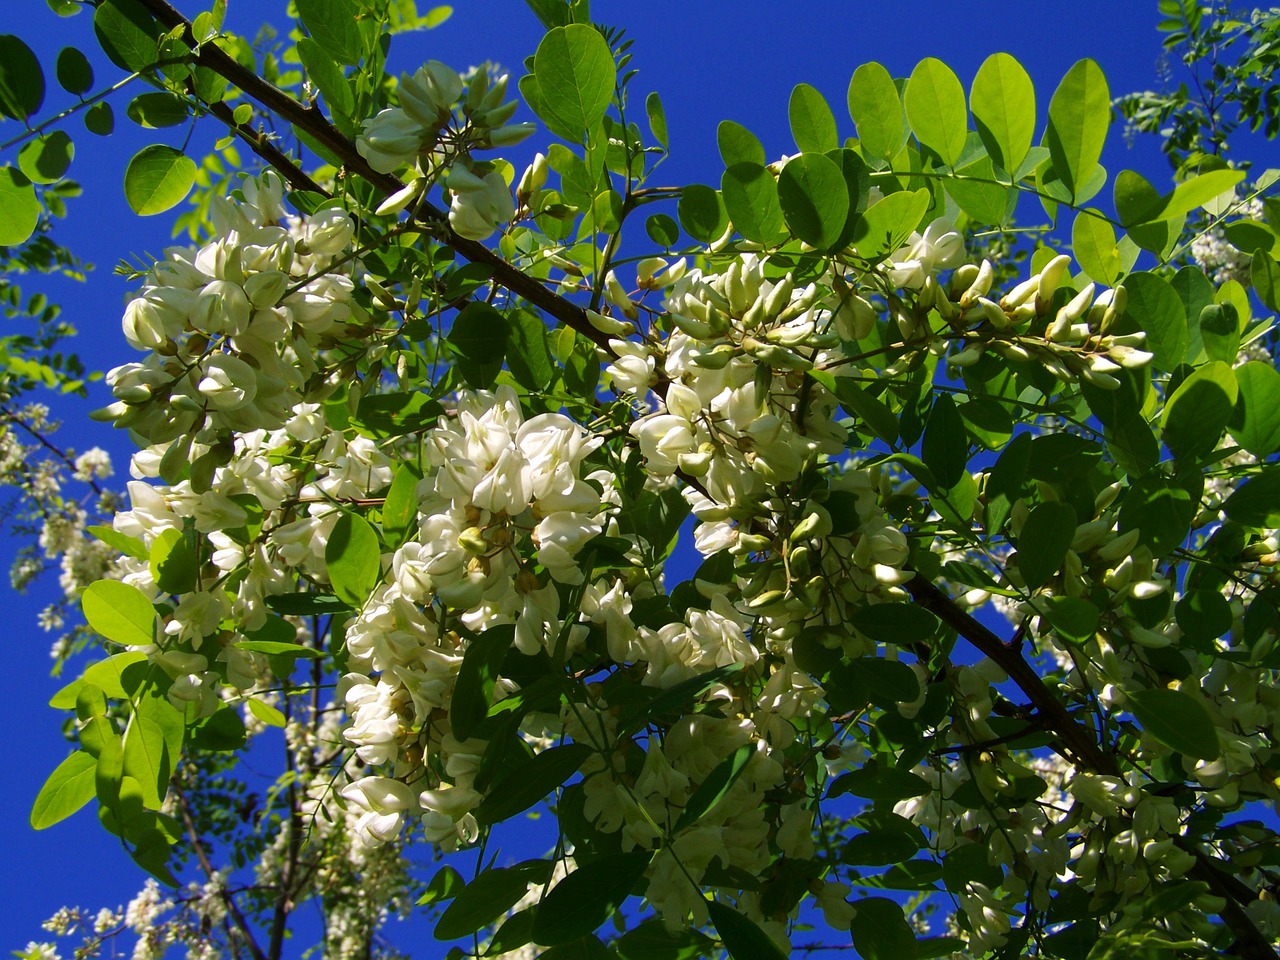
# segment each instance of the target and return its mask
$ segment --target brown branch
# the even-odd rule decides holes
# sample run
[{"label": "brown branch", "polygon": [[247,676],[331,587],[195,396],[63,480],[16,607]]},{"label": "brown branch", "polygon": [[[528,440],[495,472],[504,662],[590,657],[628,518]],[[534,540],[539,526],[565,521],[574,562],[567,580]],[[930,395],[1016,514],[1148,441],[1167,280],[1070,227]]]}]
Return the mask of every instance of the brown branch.
[{"label": "brown branch", "polygon": [[[389,196],[404,187],[396,177],[373,170],[349,138],[335,128],[315,105],[305,105],[249,70],[211,42],[198,45],[189,21],[165,0],[138,0],[167,30],[183,27],[185,42],[195,50],[194,62],[216,72],[268,110],[307,133],[315,142],[338,158],[346,171],[356,174]],[[582,308],[545,287],[480,242],[460,237],[448,226],[447,214],[425,201],[418,205],[419,219],[431,226],[434,236],[468,261],[490,267],[492,280],[609,351],[609,336],[593,327]],[[267,149],[265,139],[249,128],[251,148],[294,185],[305,175],[292,160],[276,148]],[[221,112],[214,108],[213,113],[226,123],[230,111],[223,103]],[[323,192],[313,181],[303,188]],[[232,122],[232,128],[245,137],[245,132]]]}]

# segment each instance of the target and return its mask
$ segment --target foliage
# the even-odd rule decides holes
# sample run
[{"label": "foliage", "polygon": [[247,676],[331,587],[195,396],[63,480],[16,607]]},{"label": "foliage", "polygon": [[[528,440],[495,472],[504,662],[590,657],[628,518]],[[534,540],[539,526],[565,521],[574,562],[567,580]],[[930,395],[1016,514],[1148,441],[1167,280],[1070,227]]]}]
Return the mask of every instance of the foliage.
[{"label": "foliage", "polygon": [[[903,80],[874,63],[854,71],[840,116],[812,86],[796,86],[787,110],[798,153],[772,163],[747,127],[720,124],[720,184],[660,185],[654,173],[671,148],[660,95],[641,96],[626,35],[592,23],[586,1],[528,0],[547,30],[517,84],[488,63],[462,75],[436,60],[395,81],[384,69],[395,34],[441,21],[408,0],[295,0],[296,29],[256,45],[224,31],[224,1],[189,21],[162,0],[50,1],[60,14],[87,14],[107,56],[128,77],[98,91],[84,56],[63,51],[54,76],[79,105],[36,124],[47,86],[42,66],[19,37],[0,37],[0,113],[28,125],[0,179],[5,241],[35,251],[61,207],[76,112],[95,135],[110,128],[109,91],[145,83],[124,114],[155,131],[196,121],[226,128],[215,155],[198,160],[160,136],[129,161],[123,193],[142,217],[192,202],[178,224],[193,240],[139,271],[123,334],[142,357],[106,375],[116,401],[96,414],[137,442],[128,506],[98,528],[80,515],[49,554],[70,556],[93,537],[112,566],[66,574],[93,637],[92,655],[51,705],[68,712],[74,749],[43,786],[31,822],[44,829],[89,804],[152,879],[125,915],[55,917],[54,932],[90,931],[88,953],[130,928],[150,956],[181,942],[202,954],[280,958],[294,913],[310,900],[322,907],[326,956],[392,955],[378,931],[386,915],[428,911],[451,956],[774,957],[808,937],[870,957],[1276,954],[1275,830],[1253,812],[1276,801],[1279,381],[1270,350],[1280,279],[1280,216],[1269,192],[1279,174],[1218,159],[1236,122],[1267,123],[1274,15],[1241,24],[1169,2],[1193,68],[1220,44],[1247,43],[1253,67],[1213,78],[1203,113],[1177,112],[1170,188],[1102,169],[1112,94],[1097,63],[1079,60],[1047,99],[1009,54],[988,57],[968,89],[942,61],[927,57]],[[1247,277],[1211,278],[1184,255],[1214,229],[1250,264]],[[555,815],[549,854],[516,862],[504,855],[529,810]],[[16,344],[41,378],[73,388],[80,369],[39,338]],[[242,774],[254,750],[282,740],[284,766],[268,796],[253,796]],[[1182,95],[1122,101],[1132,122],[1160,126]],[[1039,207],[1053,233],[1019,249],[1012,221]],[[412,880],[411,850],[454,855],[427,884]],[[540,123],[515,122],[516,92]],[[238,144],[261,162],[244,178]]]}]

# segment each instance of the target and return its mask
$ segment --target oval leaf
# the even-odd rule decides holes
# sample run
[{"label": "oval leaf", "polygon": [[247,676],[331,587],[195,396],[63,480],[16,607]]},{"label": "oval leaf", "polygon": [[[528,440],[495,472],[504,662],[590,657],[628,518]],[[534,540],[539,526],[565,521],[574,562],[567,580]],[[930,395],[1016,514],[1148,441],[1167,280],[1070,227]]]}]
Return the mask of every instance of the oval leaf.
[{"label": "oval leaf", "polygon": [[0,168],[0,246],[15,246],[24,242],[34,233],[42,209],[31,181],[17,169],[7,165]]},{"label": "oval leaf", "polygon": [[708,901],[707,906],[711,920],[728,953],[733,960],[785,960],[785,955],[768,935],[754,922],[728,906],[715,901]]},{"label": "oval leaf", "polygon": [[1069,504],[1057,502],[1044,502],[1035,507],[1025,521],[1017,541],[1018,568],[1022,575],[1027,589],[1034,591],[1047,584],[1061,566],[1075,534],[1077,523],[1076,512]]},{"label": "oval leaf", "polygon": [[820,154],[807,153],[788,161],[778,178],[778,197],[786,223],[794,235],[815,248],[824,250],[834,248],[841,238],[849,214],[850,200],[844,175],[835,162]]},{"label": "oval leaf", "polygon": [[476,818],[482,824],[497,823],[515,816],[544,799],[573,775],[593,752],[589,744],[573,743],[548,749],[512,771],[510,775],[497,782],[476,810]]},{"label": "oval leaf", "polygon": [[104,580],[94,582],[87,587],[81,597],[82,609],[90,627],[108,639],[126,646],[148,645],[154,642],[155,610],[151,602],[139,588],[119,581]]},{"label": "oval leaf", "polygon": [[933,635],[939,625],[935,615],[921,606],[903,602],[892,602],[866,605],[853,610],[847,617],[847,622],[869,638],[883,642],[901,645],[908,645],[927,639]]},{"label": "oval leaf", "polygon": [[1163,688],[1155,688],[1128,694],[1129,704],[1135,717],[1147,732],[1171,749],[1190,757],[1211,761],[1221,756],[1221,748],[1211,716],[1200,701],[1183,691]]},{"label": "oval leaf", "polygon": [[97,762],[94,757],[83,751],[76,751],[62,761],[45,782],[35,800],[30,815],[30,823],[33,829],[42,830],[74,814],[96,795],[95,776]]},{"label": "oval leaf", "polygon": [[789,101],[789,120],[792,133],[799,150],[804,153],[823,153],[837,148],[839,143],[835,118],[825,99],[817,89],[808,84],[801,83],[794,88]]},{"label": "oval leaf", "polygon": [[857,127],[858,137],[869,160],[889,160],[901,149],[904,130],[903,104],[897,87],[887,69],[878,63],[872,62],[858,67],[852,75],[847,96],[849,112]]},{"label": "oval leaf", "polygon": [[534,58],[534,69],[544,108],[548,115],[544,117],[553,131],[579,144],[596,128],[612,100],[616,79],[616,66],[609,45],[595,28],[583,23],[573,23],[549,30],[539,45]]},{"label": "oval leaf", "polygon": [[1072,66],[1055,92],[1050,104],[1046,140],[1055,171],[1073,197],[1081,194],[1098,165],[1110,122],[1110,97],[1106,79],[1099,65],[1091,59],[1082,59]]},{"label": "oval leaf", "polygon": [[143,217],[166,211],[181,202],[188,194],[194,182],[197,164],[180,151],[165,145],[152,145],[142,149],[131,159],[125,172],[124,185],[125,196],[133,211]]},{"label": "oval leaf", "polygon": [[1167,402],[1162,417],[1163,441],[1176,458],[1195,457],[1208,453],[1215,448],[1232,416],[1238,395],[1238,387],[1232,367],[1220,361],[1212,361],[1197,369],[1181,383]]},{"label": "oval leaf", "polygon": [[1011,176],[1016,173],[1026,156],[1033,139],[1036,115],[1034,86],[1027,72],[1015,58],[1006,53],[994,53],[985,60],[975,76],[970,93],[970,106],[977,130],[992,160]]},{"label": "oval leaf", "polygon": [[921,143],[938,153],[946,164],[954,164],[964,150],[968,129],[966,99],[962,85],[952,70],[936,58],[924,58],[913,71],[904,93],[905,109],[913,132]]},{"label": "oval leaf", "polygon": [[17,36],[3,33],[0,37],[0,115],[14,119],[23,120],[38,111],[43,102],[45,93],[45,80],[39,61],[30,47]]},{"label": "oval leaf", "polygon": [[541,945],[554,946],[572,941],[591,933],[617,911],[641,879],[653,853],[638,850],[630,853],[600,857],[580,867],[555,886],[539,904],[533,927],[533,941]]},{"label": "oval leaf", "polygon": [[81,51],[73,47],[66,47],[59,54],[56,64],[56,75],[59,83],[66,91],[76,95],[81,95],[92,89],[94,76],[90,63]]},{"label": "oval leaf", "polygon": [[340,599],[357,609],[363,606],[380,578],[380,548],[377,535],[369,523],[357,515],[345,512],[337,521],[325,546],[325,559],[329,577],[335,593]]}]

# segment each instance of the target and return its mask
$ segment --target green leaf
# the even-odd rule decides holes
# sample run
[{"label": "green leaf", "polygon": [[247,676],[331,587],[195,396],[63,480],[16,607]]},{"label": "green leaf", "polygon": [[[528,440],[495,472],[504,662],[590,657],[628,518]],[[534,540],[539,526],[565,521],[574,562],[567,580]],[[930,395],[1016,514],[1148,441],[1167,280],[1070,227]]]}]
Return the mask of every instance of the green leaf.
[{"label": "green leaf", "polygon": [[1055,171],[1073,198],[1079,196],[1097,168],[1110,122],[1110,97],[1106,79],[1098,63],[1085,58],[1072,66],[1055,92],[1050,104],[1046,139]]},{"label": "green leaf", "polygon": [[743,669],[743,664],[737,663],[720,667],[683,681],[663,691],[647,704],[639,716],[635,718],[624,728],[628,735],[643,727],[652,718],[662,717],[666,714],[682,710],[691,702],[713,687],[723,682]]},{"label": "green leaf", "polygon": [[707,906],[711,920],[724,946],[732,960],[785,960],[785,955],[767,934],[750,919],[728,906],[717,901],[708,901]]},{"label": "green leaf", "polygon": [[929,794],[932,788],[924,779],[909,771],[882,765],[873,758],[860,768],[841,775],[830,786],[827,796],[832,797],[848,794],[873,800],[895,803],[899,801]]},{"label": "green leaf", "polygon": [[666,214],[653,214],[646,219],[645,232],[653,242],[664,248],[670,249],[679,241],[679,225],[676,220]]},{"label": "green leaf", "polygon": [[1127,276],[1123,284],[1128,295],[1124,320],[1147,333],[1146,348],[1153,353],[1153,366],[1162,371],[1170,372],[1183,362],[1187,353],[1189,333],[1186,309],[1174,288],[1164,278],[1152,273],[1140,272]]},{"label": "green leaf", "polygon": [[307,74],[325,99],[331,112],[341,117],[351,118],[355,109],[355,100],[350,83],[339,65],[320,44],[309,38],[302,38],[297,45],[299,57]]},{"label": "green leaf", "polygon": [[1034,591],[1048,583],[1061,566],[1075,534],[1077,523],[1076,511],[1069,504],[1049,501],[1039,504],[1031,511],[1023,525],[1017,541],[1018,550],[1017,555],[1018,567],[1028,590]]},{"label": "green leaf", "polygon": [[970,106],[977,130],[992,160],[1011,176],[1018,171],[1032,143],[1036,119],[1036,107],[1033,83],[1026,71],[1016,59],[1007,53],[995,53],[988,57],[980,67],[971,87]]},{"label": "green leaf", "polygon": [[405,461],[397,468],[384,502],[382,517],[382,533],[389,546],[396,547],[402,545],[417,528],[418,508],[416,489],[421,478],[413,466]]},{"label": "green leaf", "polygon": [[724,203],[718,192],[709,186],[698,184],[693,184],[683,188],[678,205],[677,213],[681,225],[691,238],[702,243],[710,243],[720,238],[728,225],[728,214]]},{"label": "green leaf", "polygon": [[1230,631],[1234,618],[1230,603],[1215,589],[1201,588],[1184,594],[1175,607],[1175,618],[1185,637],[1194,642],[1211,643]]},{"label": "green leaf", "polygon": [[250,711],[258,720],[272,727],[283,728],[287,725],[287,719],[283,713],[275,707],[259,699],[251,697],[248,701],[248,707]]},{"label": "green leaf", "polygon": [[350,0],[294,0],[299,18],[314,41],[339,63],[350,65],[358,63],[363,53],[363,44],[357,18],[359,10]]},{"label": "green leaf", "polygon": [[763,146],[755,135],[745,127],[730,120],[724,120],[717,126],[717,142],[719,151],[726,168],[739,163],[750,163],[764,166],[766,162],[766,154]]},{"label": "green leaf", "polygon": [[964,149],[968,131],[968,117],[964,90],[954,72],[940,60],[931,57],[921,60],[912,73],[904,93],[904,101],[908,120],[915,135],[922,144],[937,152],[947,165],[955,164]]},{"label": "green leaf", "polygon": [[835,118],[829,106],[820,92],[809,84],[801,83],[793,89],[789,103],[789,118],[792,135],[801,153],[822,153],[840,147]]},{"label": "green leaf", "polygon": [[69,817],[94,798],[96,791],[95,785],[96,759],[85,751],[76,751],[64,759],[54,770],[41,788],[34,802],[30,815],[30,826],[36,830],[42,830]]},{"label": "green leaf", "polygon": [[185,731],[185,722],[182,714],[154,689],[150,689],[137,699],[134,712],[123,740],[123,773],[138,780],[144,805],[149,809],[160,810],[166,795],[169,779],[180,757]]},{"label": "green leaf", "polygon": [[777,182],[778,198],[787,226],[795,236],[817,249],[826,250],[835,248],[841,238],[849,215],[850,199],[844,175],[835,162],[820,154],[807,153],[792,159],[783,168]]},{"label": "green leaf", "polygon": [[551,889],[539,904],[534,924],[533,941],[541,945],[554,946],[570,942],[591,933],[615,913],[640,881],[652,857],[652,852],[636,850],[630,853],[603,856],[579,867]]},{"label": "green leaf", "polygon": [[969,454],[968,435],[962,418],[950,394],[941,392],[935,400],[928,417],[922,441],[921,458],[933,474],[942,490],[948,490],[955,486],[965,473]]},{"label": "green leaf", "polygon": [[1241,334],[1238,312],[1232,302],[1208,305],[1201,311],[1198,324],[1204,349],[1208,359],[1221,361],[1232,365],[1238,357]]},{"label": "green leaf", "polygon": [[931,195],[928,189],[923,188],[916,191],[899,191],[883,197],[867,209],[858,224],[851,244],[860,257],[873,261],[878,261],[901,248],[920,223],[931,202]]},{"label": "green leaf", "polygon": [[1124,271],[1121,255],[1114,230],[1098,211],[1091,208],[1079,212],[1075,219],[1072,234],[1073,251],[1079,264],[1092,281],[1113,287]]},{"label": "green leaf", "polygon": [[[899,439],[898,419],[886,404],[863,388],[851,378],[843,377],[832,377],[835,386],[829,386],[847,411],[857,417],[880,439],[891,446]],[[816,380],[820,371],[815,371],[812,374]]]},{"label": "green leaf", "polygon": [[338,615],[349,613],[352,608],[336,597],[331,595],[315,593],[297,593],[265,597],[265,604],[275,612],[285,616],[313,616]]},{"label": "green leaf", "polygon": [[23,120],[37,112],[43,103],[45,92],[45,79],[38,59],[30,47],[16,35],[0,34],[0,115],[14,119]]},{"label": "green leaf", "polygon": [[381,576],[380,561],[381,550],[376,532],[366,520],[352,513],[343,513],[337,521],[325,546],[325,562],[330,581],[336,595],[357,610],[362,607],[376,586]]},{"label": "green leaf", "polygon": [[673,830],[674,834],[695,823],[718,804],[742,775],[755,752],[754,744],[745,744],[718,764],[690,797]]},{"label": "green leaf", "polygon": [[6,165],[0,168],[0,246],[16,246],[26,241],[34,232],[39,220],[41,206],[31,181],[14,167]]},{"label": "green leaf", "polygon": [[629,930],[612,944],[621,960],[699,960],[709,954],[710,939],[698,932],[690,930],[668,931],[661,920],[648,920]]},{"label": "green leaf", "polygon": [[184,99],[174,94],[166,92],[152,92],[138,95],[130,103],[126,109],[126,114],[132,121],[145,128],[157,129],[179,125],[188,119],[188,106]]},{"label": "green leaf", "polygon": [[449,343],[459,357],[459,368],[468,384],[477,389],[489,387],[500,370],[507,350],[510,327],[504,317],[495,308],[481,301],[471,301],[457,316],[447,337]]},{"label": "green leaf", "polygon": [[439,403],[422,392],[397,392],[371,393],[362,397],[350,422],[361,435],[380,440],[384,440],[424,431],[434,425],[443,410]]},{"label": "green leaf", "polygon": [[511,818],[540,802],[577,772],[594,750],[585,743],[573,743],[550,748],[535,756],[532,760],[517,767],[495,784],[474,813],[481,824],[495,824]]},{"label": "green leaf", "polygon": [[973,162],[956,168],[956,174],[970,179],[944,179],[942,184],[946,192],[975,223],[1002,224],[1007,222],[1016,203],[1017,191],[996,182],[996,172],[990,157],[982,156]]},{"label": "green leaf", "polygon": [[1200,456],[1214,449],[1231,419],[1238,395],[1238,387],[1232,367],[1220,361],[1211,361],[1193,372],[1178,387],[1167,401],[1161,420],[1163,441],[1177,459]]},{"label": "green leaf", "polygon": [[645,103],[646,114],[651,132],[658,143],[665,149],[669,149],[669,141],[667,124],[665,112],[659,93],[655,91],[647,95]]},{"label": "green leaf", "polygon": [[103,0],[94,11],[94,30],[105,53],[115,65],[128,72],[145,72],[157,62],[161,31],[159,25],[149,11],[137,0]]},{"label": "green leaf", "polygon": [[198,579],[198,557],[194,541],[179,530],[170,528],[161,532],[153,541],[148,560],[152,579],[163,592],[171,594],[182,594],[195,590]]},{"label": "green leaf", "polygon": [[847,96],[849,112],[857,127],[859,140],[869,160],[891,160],[901,148],[904,132],[904,118],[902,101],[897,87],[888,71],[879,63],[874,62],[860,65],[852,75]]},{"label": "green leaf", "polygon": [[1223,511],[1230,520],[1258,530],[1280,527],[1280,469],[1264,468],[1259,474],[1249,479],[1231,494],[1223,505]]},{"label": "green leaf", "polygon": [[1097,607],[1092,603],[1082,598],[1064,596],[1044,597],[1042,609],[1052,627],[1063,637],[1080,642],[1091,640],[1097,631],[1100,617]]},{"label": "green leaf", "polygon": [[1233,439],[1251,454],[1261,458],[1280,450],[1280,373],[1271,364],[1258,361],[1249,361],[1234,370],[1239,389],[1236,414],[1227,428]]},{"label": "green leaf", "polygon": [[586,24],[574,23],[549,30],[539,45],[534,58],[534,72],[547,115],[543,117],[552,131],[576,143],[583,143],[599,124],[612,100],[616,79],[616,66],[609,45],[595,28]]},{"label": "green leaf", "polygon": [[919,605],[902,602],[888,602],[860,606],[847,613],[845,622],[873,640],[899,645],[909,645],[931,638],[937,630],[938,621],[934,614]]},{"label": "green leaf", "polygon": [[777,182],[762,164],[738,163],[726,169],[722,179],[722,194],[726,211],[735,228],[745,239],[767,245],[777,243],[782,237],[784,230],[784,219],[779,199]]},{"label": "green leaf", "polygon": [[459,742],[468,739],[485,718],[492,698],[493,688],[501,667],[514,639],[514,626],[498,626],[472,636],[464,653],[450,703],[449,712],[453,735]]},{"label": "green leaf", "polygon": [[915,935],[905,918],[899,904],[887,898],[872,897],[857,900],[854,904],[856,912],[851,925],[851,932],[854,945],[864,960],[914,960],[917,951]]},{"label": "green leaf", "polygon": [[92,88],[94,79],[93,70],[88,60],[81,51],[73,47],[66,47],[60,51],[56,64],[56,75],[59,83],[66,91],[75,95],[82,95]]},{"label": "green leaf", "polygon": [[1172,750],[1190,757],[1211,761],[1221,756],[1221,748],[1213,721],[1206,708],[1199,700],[1180,690],[1153,688],[1128,694],[1129,705],[1135,717],[1147,732]]},{"label": "green leaf", "polygon": [[1116,177],[1114,188],[1114,201],[1118,217],[1122,225],[1129,228],[1158,219],[1165,200],[1155,188],[1139,173],[1129,170],[1122,170]]},{"label": "green leaf", "polygon": [[283,641],[259,639],[246,639],[238,642],[235,646],[240,649],[270,656],[288,656],[318,659],[325,656],[324,652],[295,643]]},{"label": "green leaf", "polygon": [[494,921],[524,896],[531,882],[538,882],[533,871],[523,866],[503,869],[487,869],[456,894],[434,929],[434,937],[439,940],[451,940],[469,936]]},{"label": "green leaf", "polygon": [[179,203],[186,197],[194,183],[197,168],[195,163],[180,151],[166,145],[152,145],[142,149],[131,159],[126,169],[124,181],[125,196],[131,208],[140,216],[148,216],[166,211]]},{"label": "green leaf", "polygon": [[246,728],[238,710],[225,704],[191,730],[190,743],[195,749],[224,752],[240,750],[246,742]]},{"label": "green leaf", "polygon": [[465,881],[455,868],[446,864],[436,873],[428,884],[424,892],[415,903],[420,906],[452,900],[465,885]]},{"label": "green leaf", "polygon": [[24,145],[19,154],[19,165],[24,175],[34,183],[45,184],[55,183],[63,177],[69,167],[74,155],[74,146],[70,138],[64,131],[58,130],[38,137]]},{"label": "green leaf", "polygon": [[1173,481],[1153,473],[1138,479],[1127,492],[1121,506],[1118,518],[1118,530],[1122,535],[1133,529],[1139,529],[1141,542],[1145,543],[1157,557],[1165,555],[1183,542],[1187,535],[1197,507],[1187,490]]},{"label": "green leaf", "polygon": [[89,132],[99,136],[108,136],[114,131],[114,113],[110,104],[105,101],[100,101],[92,106],[84,115],[84,125]]},{"label": "green leaf", "polygon": [[155,641],[155,609],[144,593],[136,587],[121,581],[104,580],[91,583],[80,596],[83,612],[90,627],[108,639],[126,646],[148,645]]},{"label": "green leaf", "polygon": [[1252,256],[1250,276],[1254,288],[1263,304],[1271,310],[1280,312],[1280,264],[1263,250],[1256,250]]},{"label": "green leaf", "polygon": [[1221,169],[1199,174],[1178,185],[1166,199],[1159,214],[1160,218],[1166,220],[1186,215],[1225,193],[1233,192],[1233,188],[1246,177],[1245,170]]},{"label": "green leaf", "polygon": [[546,391],[555,379],[556,371],[550,348],[548,329],[542,317],[533,310],[518,308],[507,311],[506,319],[509,326],[508,345],[506,360],[512,374],[521,385],[533,391]]}]

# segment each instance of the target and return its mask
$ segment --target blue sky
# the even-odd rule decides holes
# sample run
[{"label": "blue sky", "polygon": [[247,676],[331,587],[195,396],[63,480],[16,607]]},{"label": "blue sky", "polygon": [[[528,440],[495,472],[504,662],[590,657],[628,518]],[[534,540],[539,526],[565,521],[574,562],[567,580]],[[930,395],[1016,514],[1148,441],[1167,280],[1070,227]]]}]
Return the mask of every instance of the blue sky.
[{"label": "blue sky", "polygon": [[[918,0],[912,4],[703,0],[699,2],[595,0],[594,19],[626,29],[639,72],[632,97],[659,90],[666,108],[674,157],[664,166],[662,183],[718,182],[722,168],[715,144],[715,125],[724,118],[744,123],[760,137],[771,157],[794,151],[786,120],[791,87],[805,81],[822,91],[835,110],[843,137],[855,132],[843,105],[850,74],[861,63],[876,59],[902,77],[925,55],[944,59],[967,85],[987,54],[1008,51],[1026,66],[1036,83],[1041,115],[1058,80],[1075,60],[1089,55],[1104,67],[1113,95],[1157,86],[1160,43],[1155,2],[1077,0],[1073,3]],[[56,582],[52,580],[25,597],[5,594],[12,686],[7,692],[0,755],[6,789],[0,793],[0,952],[43,937],[38,925],[60,905],[118,906],[141,884],[141,874],[88,809],[39,835],[26,825],[30,804],[46,775],[66,753],[58,714],[44,704],[62,682],[48,677],[48,639],[34,623]],[[79,152],[69,174],[86,188],[56,236],[97,268],[84,285],[56,284],[48,288],[81,332],[78,348],[90,366],[101,370],[133,358],[119,330],[120,310],[130,285],[110,271],[122,257],[159,251],[169,242],[170,222],[163,216],[139,221],[125,206],[120,186],[128,156],[148,142],[181,144],[185,129],[142,131],[125,119],[124,107],[141,86],[115,95],[117,131],[109,140],[92,138],[73,117],[69,127]],[[541,36],[536,18],[517,0],[483,0],[459,4],[452,18],[435,31],[396,38],[392,66],[408,71],[430,57],[460,69],[487,59],[500,62],[516,76]],[[36,49],[50,80],[45,113],[70,101],[53,83],[53,62],[61,46],[76,45],[91,57],[101,86],[120,75],[95,49],[88,14],[60,21],[41,0],[8,0],[0,6],[0,33],[17,33]],[[1136,168],[1158,185],[1167,182],[1167,168],[1152,137],[1126,147],[1120,127],[1114,127],[1102,162],[1112,174],[1124,167]],[[84,412],[107,401],[99,387],[88,402],[57,404],[68,425],[61,438],[76,447],[108,446],[123,466],[128,449],[104,427],[82,423]],[[230,27],[251,34],[263,16],[283,25],[285,0],[249,4],[231,0]],[[541,132],[507,155],[518,169],[551,140]],[[211,123],[195,131],[193,149],[218,137]],[[0,125],[0,142],[19,132],[14,121]],[[13,550],[0,539],[0,557],[6,569]],[[191,17],[202,5],[177,3]],[[427,943],[425,929],[408,942]],[[15,162],[15,151],[7,151],[0,163]]]}]

